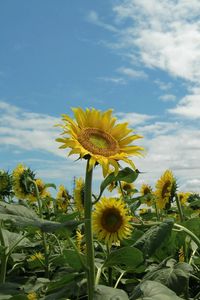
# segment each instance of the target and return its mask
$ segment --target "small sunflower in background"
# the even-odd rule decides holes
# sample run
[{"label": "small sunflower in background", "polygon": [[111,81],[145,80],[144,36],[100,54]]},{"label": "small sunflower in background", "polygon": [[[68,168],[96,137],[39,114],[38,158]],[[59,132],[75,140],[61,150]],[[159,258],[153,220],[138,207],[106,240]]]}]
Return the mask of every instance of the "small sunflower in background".
[{"label": "small sunflower in background", "polygon": [[192,193],[186,192],[180,192],[176,195],[178,195],[179,200],[181,204],[181,205],[185,206],[187,202],[189,197],[191,194]]},{"label": "small sunflower in background", "polygon": [[[45,184],[42,179],[38,178],[39,179],[35,179],[35,182],[37,186],[39,194],[39,197],[42,199],[44,199],[51,196],[50,193],[45,186]],[[37,196],[35,190],[36,189],[33,189],[31,194],[28,197],[29,200],[33,202],[37,201]]]},{"label": "small sunflower in background", "polygon": [[65,187],[63,186],[65,185],[60,185],[59,188],[58,192],[56,196],[56,204],[59,210],[64,211],[62,212],[67,212],[69,206],[70,200],[71,197],[70,197],[69,193]]},{"label": "small sunflower in background", "polygon": [[176,192],[177,187],[176,180],[171,170],[166,170],[162,176],[158,180],[156,184],[156,188],[155,193],[157,207],[160,209],[164,209],[169,208],[174,197]]},{"label": "small sunflower in background", "polygon": [[93,213],[93,230],[96,235],[97,239],[104,241],[110,248],[112,244],[116,244],[120,241],[129,237],[132,231],[132,227],[130,223],[131,217],[124,201],[120,199],[102,197],[102,199],[98,202],[95,205]]},{"label": "small sunflower in background", "polygon": [[85,185],[84,180],[80,177],[81,178],[77,178],[75,179],[74,196],[74,203],[76,208],[79,212],[83,212],[84,210],[84,193]]},{"label": "small sunflower in background", "polygon": [[38,299],[37,294],[33,291],[31,291],[31,292],[27,294],[27,299],[30,300],[37,300]]},{"label": "small sunflower in background", "polygon": [[86,245],[84,241],[84,233],[83,235],[80,229],[77,229],[76,232],[76,243],[77,247],[80,252],[85,252],[86,248]]},{"label": "small sunflower in background", "polygon": [[130,196],[134,194],[135,187],[133,183],[123,182],[125,181],[120,181],[120,183],[118,187],[118,193],[122,196]]},{"label": "small sunflower in background", "polygon": [[31,170],[31,169],[22,164],[18,164],[16,168],[14,169],[12,174],[13,180],[13,189],[16,197],[21,200],[28,199],[32,200],[32,196],[34,188],[33,185],[32,181],[36,180],[35,179],[35,175]]},{"label": "small sunflower in background", "polygon": [[62,119],[64,124],[57,125],[63,128],[63,132],[62,135],[67,135],[62,138],[58,138],[57,141],[63,144],[60,148],[72,148],[68,155],[75,154],[79,154],[80,158],[90,158],[89,163],[89,168],[92,169],[96,164],[100,164],[102,166],[104,178],[110,171],[110,165],[114,170],[116,176],[119,170],[119,165],[118,161],[121,160],[127,163],[135,169],[133,162],[129,158],[129,156],[137,155],[141,155],[143,148],[139,146],[130,144],[134,141],[142,137],[135,134],[130,134],[134,131],[128,128],[128,123],[115,124],[117,119],[112,116],[112,110],[109,110],[102,112],[93,108],[84,110],[80,108],[73,108],[75,120],[71,119],[69,116],[64,114]]},{"label": "small sunflower in background", "polygon": [[7,172],[3,170],[0,170],[0,199],[5,199],[3,198],[11,196],[13,195],[12,188],[12,176]]},{"label": "small sunflower in background", "polygon": [[34,254],[30,256],[29,261],[36,261],[34,260],[44,261],[45,259],[44,255],[40,252],[38,252],[34,253]]},{"label": "small sunflower in background", "polygon": [[152,206],[154,198],[153,194],[153,190],[151,186],[147,184],[142,184],[141,188],[140,189],[141,196],[145,196],[145,198],[144,203],[148,205],[148,206]]}]

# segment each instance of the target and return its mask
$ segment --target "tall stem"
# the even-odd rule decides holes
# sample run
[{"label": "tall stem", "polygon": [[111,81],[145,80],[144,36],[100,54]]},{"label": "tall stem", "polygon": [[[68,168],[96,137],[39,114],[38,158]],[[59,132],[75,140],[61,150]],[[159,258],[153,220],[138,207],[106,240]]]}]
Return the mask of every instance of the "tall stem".
[{"label": "tall stem", "polygon": [[85,186],[84,201],[85,221],[85,230],[86,248],[87,262],[88,270],[87,274],[88,294],[88,300],[93,300],[94,290],[95,280],[95,276],[94,255],[93,235],[92,230],[92,177],[93,169],[89,170],[89,161],[88,159],[87,164],[85,178]]},{"label": "tall stem", "polygon": [[180,218],[180,221],[183,222],[184,221],[184,217],[182,207],[178,196],[176,193],[175,198],[176,202],[179,214]]},{"label": "tall stem", "polygon": [[[42,233],[42,240],[44,249],[45,263],[45,277],[49,278],[49,260],[48,249],[46,239],[46,235],[42,230],[41,235]],[[34,186],[36,194],[36,196],[38,204],[40,218],[43,219],[42,209],[42,205],[39,193],[38,187],[35,181],[31,180]]]},{"label": "tall stem", "polygon": [[0,238],[1,246],[4,247],[4,253],[2,253],[1,258],[1,262],[0,279],[0,283],[5,283],[7,267],[8,256],[6,252],[6,248],[5,248],[6,246],[3,234],[2,227],[2,220],[0,223]]}]

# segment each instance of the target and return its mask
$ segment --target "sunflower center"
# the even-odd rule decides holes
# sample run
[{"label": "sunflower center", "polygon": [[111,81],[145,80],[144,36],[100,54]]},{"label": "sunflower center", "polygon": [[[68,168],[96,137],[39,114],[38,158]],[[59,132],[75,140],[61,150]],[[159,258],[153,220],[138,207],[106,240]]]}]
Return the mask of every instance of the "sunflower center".
[{"label": "sunflower center", "polygon": [[121,226],[123,222],[123,219],[119,211],[117,210],[113,207],[113,208],[106,209],[103,213],[101,223],[102,227],[107,231],[111,233],[114,233],[118,231]]},{"label": "sunflower center", "polygon": [[162,189],[162,198],[164,198],[169,191],[169,188],[171,184],[171,183],[169,180],[165,182]]},{"label": "sunflower center", "polygon": [[119,152],[119,146],[116,140],[109,134],[99,129],[91,128],[86,128],[78,135],[78,140],[82,146],[93,154],[102,155],[107,157],[110,156],[114,155]]}]

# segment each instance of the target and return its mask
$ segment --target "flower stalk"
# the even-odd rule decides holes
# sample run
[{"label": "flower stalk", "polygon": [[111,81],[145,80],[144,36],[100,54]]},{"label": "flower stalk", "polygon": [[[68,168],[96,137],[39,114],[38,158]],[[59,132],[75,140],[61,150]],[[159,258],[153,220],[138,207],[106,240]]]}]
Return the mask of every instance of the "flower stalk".
[{"label": "flower stalk", "polygon": [[184,216],[181,204],[180,200],[177,194],[175,194],[176,205],[177,205],[178,210],[180,218],[180,221],[183,222],[184,220]]},{"label": "flower stalk", "polygon": [[[49,278],[49,257],[47,244],[46,239],[46,234],[42,231],[41,230],[42,237],[42,241],[44,249],[45,263],[45,277]],[[38,203],[39,213],[40,218],[43,219],[42,209],[42,205],[39,193],[38,187],[35,181],[31,179],[29,180],[33,183],[36,195],[37,203]]]},{"label": "flower stalk", "polygon": [[1,258],[1,262],[0,279],[0,283],[5,283],[7,267],[8,255],[6,253],[6,246],[3,234],[2,227],[2,220],[0,223],[0,238],[1,246],[5,248],[4,250],[4,253],[2,253]]},{"label": "flower stalk", "polygon": [[88,300],[93,300],[95,281],[95,276],[94,255],[93,235],[92,228],[92,179],[93,169],[89,169],[89,160],[88,158],[87,163],[85,178],[85,186],[84,201],[85,221],[85,232],[86,246],[87,266],[88,267],[87,274],[88,294]]}]

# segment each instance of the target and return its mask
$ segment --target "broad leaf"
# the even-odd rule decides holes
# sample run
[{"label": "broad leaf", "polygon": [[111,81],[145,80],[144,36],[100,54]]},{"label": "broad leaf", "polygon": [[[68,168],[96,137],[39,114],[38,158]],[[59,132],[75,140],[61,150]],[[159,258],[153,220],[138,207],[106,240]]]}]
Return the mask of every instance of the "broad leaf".
[{"label": "broad leaf", "polygon": [[129,299],[127,294],[123,290],[119,289],[117,289],[102,285],[97,285],[95,289],[94,300],[127,300]]},{"label": "broad leaf", "polygon": [[143,254],[139,249],[132,247],[123,247],[123,248],[113,251],[110,254],[106,260],[104,264],[104,266],[114,266],[112,265],[121,266],[125,266],[129,268],[130,269],[134,269],[136,268],[144,261]]},{"label": "broad leaf", "polygon": [[131,298],[133,300],[178,300],[182,300],[182,298],[178,297],[174,292],[165,286],[158,282],[154,281],[147,280],[140,284],[139,287],[136,288],[137,290],[138,291],[134,291],[134,293]]},{"label": "broad leaf", "polygon": [[133,245],[135,247],[139,249],[143,252],[146,257],[152,256],[157,249],[157,248],[161,246],[161,245],[171,232],[173,227],[173,220],[167,220],[160,224],[161,225],[151,227],[151,228],[144,233],[142,237],[137,240]]}]

